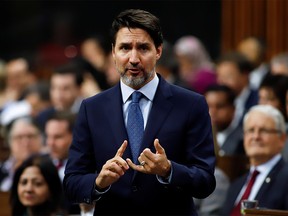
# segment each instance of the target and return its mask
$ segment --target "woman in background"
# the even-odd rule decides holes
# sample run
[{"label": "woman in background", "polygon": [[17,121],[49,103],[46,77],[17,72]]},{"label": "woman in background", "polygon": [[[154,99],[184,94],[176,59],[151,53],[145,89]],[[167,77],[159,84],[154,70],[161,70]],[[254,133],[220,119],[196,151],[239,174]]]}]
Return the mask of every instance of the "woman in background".
[{"label": "woman in background", "polygon": [[35,154],[30,157],[22,163],[22,164],[16,171],[13,181],[11,192],[11,199],[12,215],[15,216],[23,215],[34,216],[54,216],[67,215],[64,206],[64,200],[62,186],[58,173],[56,168],[49,157],[44,155]]}]

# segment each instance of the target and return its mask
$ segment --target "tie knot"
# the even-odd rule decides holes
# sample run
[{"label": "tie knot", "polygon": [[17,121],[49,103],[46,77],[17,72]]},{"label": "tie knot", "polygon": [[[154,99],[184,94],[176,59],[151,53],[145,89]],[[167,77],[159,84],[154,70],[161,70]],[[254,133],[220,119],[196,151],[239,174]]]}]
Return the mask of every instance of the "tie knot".
[{"label": "tie knot", "polygon": [[252,174],[251,177],[251,178],[255,178],[260,172],[259,171],[255,169]]},{"label": "tie knot", "polygon": [[138,91],[134,91],[132,95],[132,103],[139,103],[140,98],[142,97],[142,93]]}]

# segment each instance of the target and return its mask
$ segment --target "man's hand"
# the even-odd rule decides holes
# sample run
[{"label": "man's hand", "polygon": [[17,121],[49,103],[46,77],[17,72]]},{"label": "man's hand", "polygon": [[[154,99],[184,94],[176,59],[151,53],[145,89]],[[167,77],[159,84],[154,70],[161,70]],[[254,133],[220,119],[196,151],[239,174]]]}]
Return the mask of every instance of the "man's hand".
[{"label": "man's hand", "polygon": [[127,141],[125,140],[117,151],[116,155],[111,159],[106,162],[103,166],[95,182],[96,186],[100,189],[103,189],[109,186],[118,180],[129,168],[129,167],[126,161],[122,158],[123,154],[126,149],[127,145]]},{"label": "man's hand", "polygon": [[156,151],[156,153],[151,152],[151,150],[147,148],[143,150],[143,151],[138,158],[140,165],[137,165],[133,163],[130,159],[126,159],[127,162],[130,167],[135,170],[141,172],[148,174],[155,174],[157,175],[165,178],[169,176],[171,169],[171,162],[168,160],[164,149],[160,144],[158,139],[154,139],[154,144]]}]

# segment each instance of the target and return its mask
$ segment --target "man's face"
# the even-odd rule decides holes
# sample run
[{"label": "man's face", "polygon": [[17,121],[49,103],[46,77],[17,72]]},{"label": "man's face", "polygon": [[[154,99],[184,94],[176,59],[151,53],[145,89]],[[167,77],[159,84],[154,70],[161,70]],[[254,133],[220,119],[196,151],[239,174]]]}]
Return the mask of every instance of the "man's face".
[{"label": "man's face", "polygon": [[54,107],[58,110],[69,110],[74,103],[77,97],[79,97],[80,93],[80,88],[76,85],[75,78],[72,74],[65,74],[61,75],[57,74],[52,76],[51,81],[51,91],[50,89],[51,100]]},{"label": "man's face", "polygon": [[246,153],[253,165],[258,165],[268,161],[274,156],[282,151],[285,143],[285,139],[286,139],[285,135],[280,135],[279,131],[277,131],[275,123],[271,117],[265,114],[258,111],[253,111],[249,116],[247,120],[244,124],[244,146]]},{"label": "man's face", "polygon": [[155,66],[157,61],[160,57],[162,52],[162,46],[156,48],[152,39],[149,34],[145,31],[141,29],[137,28],[130,29],[126,28],[123,28],[118,31],[115,42],[112,52],[116,67],[124,83],[134,89],[139,89],[151,80],[152,80],[155,75]]},{"label": "man's face", "polygon": [[46,139],[46,143],[49,149],[50,154],[52,158],[60,160],[63,160],[67,158],[70,145],[72,141],[72,132],[69,131],[69,126],[67,121],[63,120],[56,120],[52,119],[54,120],[48,120],[48,121],[45,126]]},{"label": "man's face", "polygon": [[226,85],[232,89],[236,94],[237,95],[239,95],[245,86],[247,85],[246,76],[245,74],[241,74],[241,72],[233,62],[230,62],[226,61],[228,62],[223,62],[221,63],[216,67],[217,81],[220,84]]},{"label": "man's face", "polygon": [[28,85],[30,76],[28,70],[28,66],[27,62],[23,59],[15,59],[8,63],[7,63],[6,67],[7,77],[6,83],[7,81],[7,87],[21,91]]},{"label": "man's face", "polygon": [[18,162],[24,160],[29,156],[34,153],[38,153],[41,151],[42,147],[42,141],[43,141],[40,133],[38,129],[34,126],[24,121],[17,121],[19,122],[15,122],[11,131],[10,139],[11,153],[16,159]]},{"label": "man's face", "polygon": [[208,102],[209,111],[213,125],[215,126],[218,131],[222,131],[228,127],[232,121],[234,117],[234,112],[235,110],[233,105],[228,103],[227,95],[223,92],[217,91],[210,91],[205,94],[206,101]]}]

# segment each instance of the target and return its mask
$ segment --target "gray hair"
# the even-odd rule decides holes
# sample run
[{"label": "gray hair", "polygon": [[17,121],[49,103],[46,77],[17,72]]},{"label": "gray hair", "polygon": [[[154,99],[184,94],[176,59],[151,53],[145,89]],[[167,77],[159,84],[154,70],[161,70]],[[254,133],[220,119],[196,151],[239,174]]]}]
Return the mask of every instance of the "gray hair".
[{"label": "gray hair", "polygon": [[7,140],[10,146],[11,139],[15,128],[15,127],[19,122],[23,122],[34,127],[37,131],[42,140],[42,145],[44,142],[44,137],[42,132],[37,122],[32,117],[28,116],[22,116],[24,117],[20,117],[16,119],[12,122],[9,130],[8,131],[8,140]]},{"label": "gray hair", "polygon": [[270,117],[274,120],[276,126],[276,130],[280,130],[278,131],[282,134],[285,134],[286,132],[286,126],[284,118],[281,112],[276,108],[270,105],[256,105],[252,107],[251,107],[249,111],[245,114],[243,122],[245,127],[247,120],[251,114],[252,112],[257,111],[255,112],[260,112]]}]

